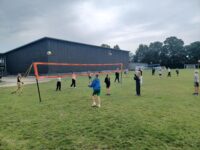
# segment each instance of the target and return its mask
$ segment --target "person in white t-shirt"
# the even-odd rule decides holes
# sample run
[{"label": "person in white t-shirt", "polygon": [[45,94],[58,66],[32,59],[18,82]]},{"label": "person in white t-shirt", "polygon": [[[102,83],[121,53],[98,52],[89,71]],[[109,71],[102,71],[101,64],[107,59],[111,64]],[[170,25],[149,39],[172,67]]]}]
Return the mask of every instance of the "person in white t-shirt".
[{"label": "person in white t-shirt", "polygon": [[193,95],[197,95],[198,97],[199,91],[199,77],[198,70],[195,70],[194,77],[194,87],[195,93],[194,91]]},{"label": "person in white t-shirt", "polygon": [[171,77],[171,70],[168,66],[168,73],[167,77]]},{"label": "person in white t-shirt", "polygon": [[162,76],[162,69],[160,68],[158,72],[160,79]]}]

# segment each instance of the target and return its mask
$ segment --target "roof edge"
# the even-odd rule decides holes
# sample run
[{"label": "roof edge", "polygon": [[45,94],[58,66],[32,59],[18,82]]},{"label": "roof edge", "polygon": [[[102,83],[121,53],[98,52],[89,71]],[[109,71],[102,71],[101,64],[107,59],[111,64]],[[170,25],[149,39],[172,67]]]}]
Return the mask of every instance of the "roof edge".
[{"label": "roof edge", "polygon": [[117,50],[118,51],[131,52],[127,50],[121,50],[123,49],[118,50],[118,49],[107,48],[95,45],[88,44],[76,42],[65,40],[56,38],[48,37],[44,36],[46,37],[43,37],[33,41],[21,46],[15,48],[4,53],[0,53],[2,55],[15,51],[19,49],[20,48],[27,46],[31,44],[33,44],[39,41],[44,40],[53,40],[67,42],[77,44],[88,46],[96,47],[105,49],[110,50]]},{"label": "roof edge", "polygon": [[[68,42],[76,44],[80,44],[83,45],[96,47],[106,49],[113,50],[117,50],[119,49],[107,48],[95,45],[83,43],[70,41],[56,38],[48,37],[44,37],[44,39],[58,40],[59,41]],[[129,52],[131,51],[120,49],[118,50],[121,51]]]}]

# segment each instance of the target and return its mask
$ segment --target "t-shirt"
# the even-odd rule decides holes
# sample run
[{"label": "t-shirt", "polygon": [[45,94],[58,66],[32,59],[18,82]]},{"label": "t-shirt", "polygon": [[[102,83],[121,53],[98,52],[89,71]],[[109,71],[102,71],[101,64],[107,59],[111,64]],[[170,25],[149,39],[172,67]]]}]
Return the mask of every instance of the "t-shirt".
[{"label": "t-shirt", "polygon": [[115,75],[117,77],[119,77],[119,72],[116,72]]},{"label": "t-shirt", "polygon": [[134,79],[136,82],[136,83],[140,83],[140,77],[136,75],[135,74]]},{"label": "t-shirt", "polygon": [[72,74],[72,79],[76,80],[76,74]]},{"label": "t-shirt", "polygon": [[61,78],[60,77],[56,79],[58,80],[56,81],[61,82]]},{"label": "t-shirt", "polygon": [[137,70],[139,71],[141,76],[142,76],[143,71],[141,69]]},{"label": "t-shirt", "polygon": [[104,81],[107,85],[110,85],[110,78],[108,77],[106,77]]},{"label": "t-shirt", "polygon": [[199,76],[196,72],[194,75],[194,82],[198,82],[199,84]]},{"label": "t-shirt", "polygon": [[19,75],[17,78],[17,82],[21,82],[21,77]]},{"label": "t-shirt", "polygon": [[100,80],[97,78],[96,78],[91,82],[93,83],[89,86],[93,88],[93,90],[100,90],[101,89]]}]

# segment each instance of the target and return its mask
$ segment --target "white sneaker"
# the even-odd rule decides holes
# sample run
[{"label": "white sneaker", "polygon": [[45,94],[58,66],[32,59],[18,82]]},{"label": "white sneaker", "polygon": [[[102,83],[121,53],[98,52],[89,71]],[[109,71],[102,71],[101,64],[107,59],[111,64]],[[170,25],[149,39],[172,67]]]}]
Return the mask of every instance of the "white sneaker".
[{"label": "white sneaker", "polygon": [[95,107],[96,105],[96,103],[94,103],[93,102],[92,107]]},{"label": "white sneaker", "polygon": [[100,108],[102,106],[99,104],[96,106]]}]

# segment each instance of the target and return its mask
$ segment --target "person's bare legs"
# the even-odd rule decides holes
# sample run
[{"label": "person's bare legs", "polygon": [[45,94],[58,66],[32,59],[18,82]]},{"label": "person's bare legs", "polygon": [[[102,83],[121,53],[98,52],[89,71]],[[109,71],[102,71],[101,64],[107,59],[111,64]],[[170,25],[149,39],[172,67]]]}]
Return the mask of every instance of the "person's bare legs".
[{"label": "person's bare legs", "polygon": [[199,91],[199,87],[195,86],[194,91],[194,95],[198,95]]},{"label": "person's bare legs", "polygon": [[98,100],[97,105],[99,107],[101,107],[101,101],[100,96],[97,96],[97,102]]},{"label": "person's bare legs", "polygon": [[23,90],[22,82],[21,84],[20,82],[19,89],[19,93],[21,94]]},{"label": "person's bare legs", "polygon": [[108,95],[110,95],[110,88],[108,88]]},{"label": "person's bare legs", "polygon": [[199,87],[195,87],[195,93],[198,94],[199,92]]},{"label": "person's bare legs", "polygon": [[95,97],[95,102],[97,107],[99,104],[98,100],[98,96],[96,94]]},{"label": "person's bare legs", "polygon": [[13,94],[17,93],[20,89],[22,87],[18,86],[16,90],[11,93]]},{"label": "person's bare legs", "polygon": [[92,96],[92,106],[96,106],[96,103],[95,96]]}]

